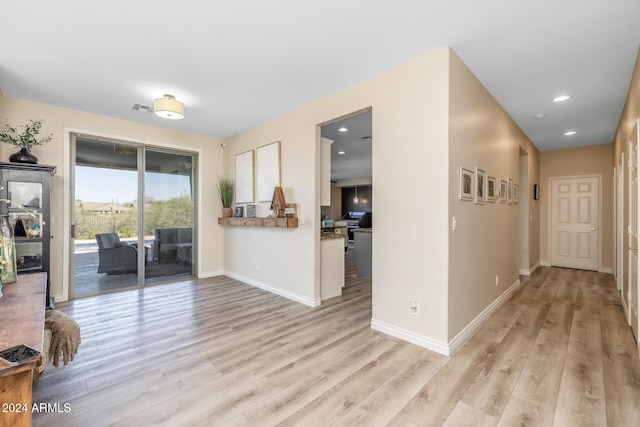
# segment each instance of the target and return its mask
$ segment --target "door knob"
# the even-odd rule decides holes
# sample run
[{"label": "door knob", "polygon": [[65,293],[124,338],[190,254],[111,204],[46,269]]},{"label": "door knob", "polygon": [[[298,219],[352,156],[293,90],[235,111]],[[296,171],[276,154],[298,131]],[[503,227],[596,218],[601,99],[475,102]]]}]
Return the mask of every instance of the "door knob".
[{"label": "door knob", "polygon": [[639,249],[636,247],[629,247],[629,250],[633,251],[637,251]]},{"label": "door knob", "polygon": [[595,227],[591,227],[586,230],[588,231],[596,231],[596,228]]}]

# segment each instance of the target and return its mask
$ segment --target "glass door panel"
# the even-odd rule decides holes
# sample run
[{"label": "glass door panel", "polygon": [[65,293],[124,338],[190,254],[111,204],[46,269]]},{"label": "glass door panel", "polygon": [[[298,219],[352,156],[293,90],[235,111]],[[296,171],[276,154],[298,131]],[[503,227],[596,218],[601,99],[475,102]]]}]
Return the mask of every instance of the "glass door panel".
[{"label": "glass door panel", "polygon": [[146,284],[182,277],[192,276],[194,269],[194,207],[193,198],[194,156],[187,154],[156,150],[147,148],[145,158],[144,192],[145,196],[144,211],[144,241],[147,252],[145,271]]},{"label": "glass door panel", "polygon": [[138,258],[138,176],[137,167],[140,148],[111,142],[76,138],[76,164],[74,172],[75,189],[74,232],[72,240],[74,267],[74,297],[90,295],[139,286],[143,283],[137,272]]}]

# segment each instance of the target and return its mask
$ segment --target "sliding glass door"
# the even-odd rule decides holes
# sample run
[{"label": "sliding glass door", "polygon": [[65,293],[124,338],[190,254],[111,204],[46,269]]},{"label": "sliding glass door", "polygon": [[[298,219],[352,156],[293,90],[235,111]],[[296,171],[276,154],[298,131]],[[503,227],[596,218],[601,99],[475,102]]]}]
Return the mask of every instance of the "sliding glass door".
[{"label": "sliding glass door", "polygon": [[73,295],[77,297],[142,286],[148,283],[178,280],[193,275],[194,197],[194,169],[195,159],[192,153],[163,151],[154,148],[95,138],[75,136],[74,194],[75,198],[72,233]]}]

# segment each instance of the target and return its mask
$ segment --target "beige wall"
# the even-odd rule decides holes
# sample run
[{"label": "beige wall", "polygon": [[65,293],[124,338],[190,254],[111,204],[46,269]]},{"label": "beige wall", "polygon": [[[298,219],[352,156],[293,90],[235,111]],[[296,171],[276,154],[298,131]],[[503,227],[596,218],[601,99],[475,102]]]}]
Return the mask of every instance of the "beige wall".
[{"label": "beige wall", "polygon": [[602,176],[601,187],[602,200],[600,202],[602,207],[601,258],[601,271],[613,273],[613,181],[612,176],[613,166],[613,144],[602,144],[593,146],[541,152],[540,160],[541,190],[540,205],[541,209],[540,234],[540,247],[541,261],[548,266],[550,261],[549,244],[549,178],[556,177],[599,174]]},{"label": "beige wall", "polygon": [[[282,141],[283,184],[287,201],[299,203],[304,222],[298,230],[225,229],[225,269],[233,276],[310,304],[318,301],[319,146],[317,125],[369,107],[373,114],[373,307],[372,327],[436,350],[448,351],[451,340],[517,281],[519,264],[518,213],[519,205],[509,206],[495,204],[482,206],[457,201],[457,165],[480,166],[498,178],[511,177],[518,183],[520,148],[529,154],[528,180],[535,183],[539,180],[538,151],[460,60],[450,49],[444,48],[229,139],[225,156],[225,173],[233,177],[234,155],[275,140]],[[538,263],[538,227],[532,223],[529,227],[532,267]],[[454,233],[449,231],[450,216],[459,216],[461,229]],[[421,316],[412,316],[409,309],[412,299],[420,302]],[[535,223],[539,216],[539,205],[527,204]],[[412,213],[410,225],[402,213],[409,206]],[[495,275],[501,278],[500,286],[495,286]]]},{"label": "beige wall", "polygon": [[[69,216],[71,203],[63,197],[70,185],[68,168],[70,162],[68,140],[68,129],[75,129],[90,133],[113,136],[154,145],[180,147],[201,151],[202,198],[199,209],[203,212],[199,239],[200,243],[198,271],[201,277],[222,273],[222,234],[216,219],[221,208],[215,184],[218,176],[222,173],[222,150],[220,146],[221,141],[214,138],[174,131],[169,129],[141,124],[119,119],[7,97],[1,99],[0,119],[16,125],[25,123],[30,119],[43,119],[42,135],[53,133],[53,140],[48,144],[34,148],[34,153],[39,159],[39,164],[54,165],[58,168],[52,181],[51,230],[53,237],[51,244],[51,293],[58,301],[64,299],[63,295],[68,295],[62,284],[69,283],[63,275],[67,259],[64,255],[65,240],[68,235],[69,224],[64,223]],[[7,159],[9,155],[16,151],[15,147],[5,144],[0,144],[0,155],[2,159]]]},{"label": "beige wall", "polygon": [[[519,280],[520,252],[519,238],[520,222],[520,209],[528,209],[535,220],[522,228],[529,230],[529,253],[533,255],[527,262],[530,267],[537,264],[538,235],[533,224],[538,219],[538,206],[525,198],[529,196],[526,191],[521,192],[523,199],[520,204],[487,203],[483,205],[458,199],[459,166],[474,170],[476,166],[494,178],[510,178],[524,190],[538,179],[538,151],[509,116],[469,70],[456,54],[451,55],[449,154],[449,224],[453,216],[457,218],[458,230],[454,231],[449,227],[449,340],[453,339],[479,315]],[[528,154],[528,182],[520,182],[520,148]],[[496,276],[500,278],[496,287]]]},{"label": "beige wall", "polygon": [[[614,139],[613,146],[614,157],[613,162],[617,167],[623,152],[625,157],[625,162],[629,157],[628,142],[636,122],[640,117],[640,49],[639,51],[634,68],[626,101]],[[624,196],[623,219],[622,248],[628,248],[628,243],[626,231],[629,224],[628,215],[628,202],[627,189],[625,188]],[[627,279],[628,267],[625,253],[621,258],[623,262],[623,273],[622,277],[618,277],[618,286],[622,289],[621,294],[625,297],[628,293],[628,284]],[[625,185],[628,185],[629,179],[625,164],[623,169]]]},{"label": "beige wall", "polygon": [[[448,47],[434,52],[228,139],[225,154],[225,173],[234,176],[234,155],[276,140],[282,141],[282,182],[287,202],[298,203],[304,223],[296,230],[225,228],[225,269],[233,276],[310,304],[319,303],[319,188],[319,125],[366,108],[372,108],[373,164],[373,327],[419,343],[440,345],[447,342],[447,197],[447,147]],[[421,303],[422,316],[411,316],[409,303],[414,299]],[[269,207],[259,206],[264,213]]]}]

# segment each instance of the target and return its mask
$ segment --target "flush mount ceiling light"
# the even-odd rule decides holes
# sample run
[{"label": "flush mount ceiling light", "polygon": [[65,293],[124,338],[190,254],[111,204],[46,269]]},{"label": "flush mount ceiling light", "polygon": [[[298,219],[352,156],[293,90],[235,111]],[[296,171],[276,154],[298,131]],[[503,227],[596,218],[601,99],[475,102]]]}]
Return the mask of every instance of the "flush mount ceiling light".
[{"label": "flush mount ceiling light", "polygon": [[344,155],[345,153],[345,151],[341,151],[343,150],[339,151],[338,152],[339,155]]},{"label": "flush mount ceiling light", "polygon": [[571,98],[567,95],[562,95],[553,99],[554,102],[560,102],[565,101]]},{"label": "flush mount ceiling light", "polygon": [[154,111],[157,116],[168,119],[177,120],[184,118],[184,105],[180,102],[176,100],[174,96],[169,94],[165,94],[162,98],[155,99],[154,104]]}]

